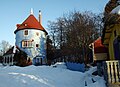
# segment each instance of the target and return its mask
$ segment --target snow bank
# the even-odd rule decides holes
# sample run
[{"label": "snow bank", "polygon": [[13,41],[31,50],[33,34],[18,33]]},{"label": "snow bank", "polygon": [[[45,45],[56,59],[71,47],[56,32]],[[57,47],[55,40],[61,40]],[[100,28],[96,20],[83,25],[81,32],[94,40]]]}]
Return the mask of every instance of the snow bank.
[{"label": "snow bank", "polygon": [[[70,71],[72,70],[65,69],[65,67],[62,68],[61,65],[65,66],[64,65],[63,63],[58,63],[55,65],[59,66],[57,65],[61,66],[59,67],[54,68],[53,66],[35,66],[21,67],[13,66],[9,67],[9,66],[4,67],[0,67],[0,87],[85,87],[85,83],[86,81],[87,85],[86,87],[105,87],[105,83],[103,79],[104,78],[102,78],[98,76],[93,76],[87,72],[83,73],[75,71]],[[92,83],[94,82],[90,79],[93,78],[96,82]]]},{"label": "snow bank", "polygon": [[58,62],[53,65],[51,66],[64,69],[67,69],[67,67],[65,63],[63,62]]},{"label": "snow bank", "polygon": [[91,67],[89,70],[84,73],[85,74],[84,79],[87,85],[86,87],[106,87],[105,82],[103,79],[105,79],[103,77],[95,76],[94,76],[91,74],[97,70],[97,67]]},{"label": "snow bank", "polygon": [[74,63],[66,62],[66,65],[68,69],[76,71],[85,72],[85,64],[81,63],[83,64],[78,63]]}]

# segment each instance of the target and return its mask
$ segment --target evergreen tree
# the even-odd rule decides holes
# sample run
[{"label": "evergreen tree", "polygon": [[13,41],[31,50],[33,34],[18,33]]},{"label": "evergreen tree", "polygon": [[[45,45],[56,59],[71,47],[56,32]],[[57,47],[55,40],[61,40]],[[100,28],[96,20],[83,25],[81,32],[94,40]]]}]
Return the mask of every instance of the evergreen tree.
[{"label": "evergreen tree", "polygon": [[51,63],[54,57],[54,48],[52,44],[52,41],[48,35],[47,37],[47,61],[48,65],[51,65]]}]

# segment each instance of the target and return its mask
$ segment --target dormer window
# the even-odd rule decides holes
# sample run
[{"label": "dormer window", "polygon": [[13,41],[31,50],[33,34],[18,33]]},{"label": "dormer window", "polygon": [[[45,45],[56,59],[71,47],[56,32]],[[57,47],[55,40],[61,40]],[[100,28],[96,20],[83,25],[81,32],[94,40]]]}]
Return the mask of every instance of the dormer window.
[{"label": "dormer window", "polygon": [[28,30],[25,30],[24,33],[24,35],[28,35]]},{"label": "dormer window", "polygon": [[27,26],[27,24],[24,24],[24,26]]}]

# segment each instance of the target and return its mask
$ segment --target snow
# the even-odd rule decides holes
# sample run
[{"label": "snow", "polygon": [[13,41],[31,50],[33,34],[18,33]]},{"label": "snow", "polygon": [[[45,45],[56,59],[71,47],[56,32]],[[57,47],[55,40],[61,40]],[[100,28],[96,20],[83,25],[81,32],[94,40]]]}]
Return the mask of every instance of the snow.
[{"label": "snow", "polygon": [[64,69],[67,69],[67,67],[65,63],[63,62],[58,62],[53,65],[51,66]]},{"label": "snow", "polygon": [[[92,72],[96,71],[96,67],[94,67],[90,68],[90,70],[83,73],[81,72],[68,70],[65,65],[65,63],[56,63],[55,65],[51,66],[33,66],[33,65],[26,67],[9,66],[4,67],[0,67],[0,87],[107,87],[105,85],[105,80],[104,82],[103,77],[95,76],[92,75]],[[94,83],[93,81],[94,79]],[[85,85],[86,83],[86,86]]]},{"label": "snow", "polygon": [[116,14],[120,15],[120,5],[118,6],[111,11],[112,14]]}]

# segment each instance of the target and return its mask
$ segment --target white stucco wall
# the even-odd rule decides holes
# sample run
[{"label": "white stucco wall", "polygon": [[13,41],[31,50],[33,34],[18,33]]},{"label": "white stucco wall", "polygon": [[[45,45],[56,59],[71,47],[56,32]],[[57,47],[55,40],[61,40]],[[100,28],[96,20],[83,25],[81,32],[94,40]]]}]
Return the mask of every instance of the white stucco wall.
[{"label": "white stucco wall", "polygon": [[[15,45],[17,46],[22,50],[26,52],[29,56],[29,57],[33,58],[37,55],[42,55],[40,56],[46,57],[46,45],[45,47],[46,43],[46,36],[44,31],[33,29],[23,29],[25,30],[20,30],[16,32],[16,37],[15,38],[16,40]],[[23,48],[22,45],[22,41],[25,40],[31,40],[33,45],[31,46],[33,47],[27,48]],[[27,30],[28,30],[28,35],[24,35],[24,31]],[[36,47],[36,44],[39,44],[39,48]],[[35,34],[37,33],[40,35]]]}]

